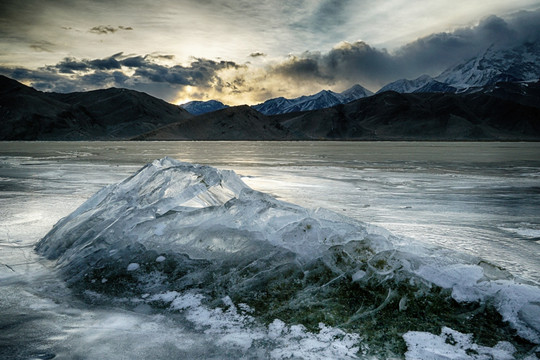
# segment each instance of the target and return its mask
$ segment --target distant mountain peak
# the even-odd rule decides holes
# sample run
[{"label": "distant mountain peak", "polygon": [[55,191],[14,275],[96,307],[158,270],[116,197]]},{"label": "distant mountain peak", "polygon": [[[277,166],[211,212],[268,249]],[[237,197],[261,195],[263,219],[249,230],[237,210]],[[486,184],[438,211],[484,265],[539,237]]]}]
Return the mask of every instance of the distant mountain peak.
[{"label": "distant mountain peak", "polygon": [[337,93],[333,91],[325,89],[318,92],[312,95],[306,95],[292,99],[287,99],[283,97],[280,97],[268,100],[263,103],[253,106],[254,109],[266,115],[271,115],[314,110],[331,107],[340,104],[348,103],[349,102],[372,95],[372,92],[357,84],[341,93]]},{"label": "distant mountain peak", "polygon": [[211,100],[207,101],[191,101],[187,103],[180,105],[183,109],[187,110],[190,114],[195,115],[201,115],[207,113],[212,112],[223,109],[228,107],[228,106],[219,101],[215,100]]},{"label": "distant mountain peak", "polygon": [[511,49],[502,49],[494,45],[487,48],[477,56],[460,63],[447,69],[434,78],[427,75],[423,75],[413,80],[403,79],[397,80],[386,85],[377,92],[394,91],[401,93],[410,93],[441,92],[450,93],[471,91],[475,88],[480,88],[487,85],[493,85],[499,82],[534,81],[540,79],[540,44],[536,42],[522,44]]},{"label": "distant mountain peak", "polygon": [[388,91],[394,91],[400,93],[413,93],[423,88],[427,85],[435,81],[432,77],[426,74],[424,74],[413,80],[403,79],[397,80],[386,85],[380,89],[377,93],[382,93]]},{"label": "distant mountain peak", "polygon": [[511,49],[499,49],[492,45],[482,53],[475,57],[448,69],[435,78],[436,80],[450,85],[462,90],[472,87],[479,87],[493,84],[503,81],[522,81],[535,80],[540,78],[540,43],[536,42],[533,43],[529,42],[517,46]]},{"label": "distant mountain peak", "polygon": [[339,94],[344,98],[343,104],[344,103],[350,102],[352,101],[371,96],[374,93],[369,90],[358,84],[356,84],[349,88]]}]

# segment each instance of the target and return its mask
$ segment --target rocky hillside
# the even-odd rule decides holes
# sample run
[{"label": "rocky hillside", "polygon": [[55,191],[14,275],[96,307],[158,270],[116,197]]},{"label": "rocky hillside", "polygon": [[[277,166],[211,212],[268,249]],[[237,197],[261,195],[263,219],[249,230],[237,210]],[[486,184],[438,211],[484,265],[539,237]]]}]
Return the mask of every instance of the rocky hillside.
[{"label": "rocky hillside", "polygon": [[183,121],[192,117],[186,110],[141,92],[115,88],[85,92],[64,94],[40,92],[4,76],[0,76],[0,140],[117,140],[126,139],[170,123]]},{"label": "rocky hillside", "polygon": [[440,93],[436,92],[401,94],[393,90],[329,108],[267,116],[248,106],[231,107],[194,117],[184,109],[142,93],[125,89],[111,89],[65,94],[39,92],[6,77],[0,77],[0,140],[252,140],[483,140],[525,140],[540,141],[540,82],[513,82],[492,84],[459,93]]},{"label": "rocky hillside", "polygon": [[296,138],[276,120],[266,116],[258,112],[246,105],[242,106],[230,107],[210,113],[204,114],[187,121],[169,125],[145,134],[135,138],[135,140],[291,140]]},{"label": "rocky hillside", "polygon": [[290,131],[311,139],[364,140],[540,140],[540,107],[532,105],[534,98],[539,99],[537,95],[540,88],[540,82],[521,85],[519,95],[515,84],[499,84],[495,87],[487,87],[482,91],[469,94],[427,93],[403,94],[395,92],[386,92],[350,103],[316,111],[293,114],[285,114],[274,117]]}]

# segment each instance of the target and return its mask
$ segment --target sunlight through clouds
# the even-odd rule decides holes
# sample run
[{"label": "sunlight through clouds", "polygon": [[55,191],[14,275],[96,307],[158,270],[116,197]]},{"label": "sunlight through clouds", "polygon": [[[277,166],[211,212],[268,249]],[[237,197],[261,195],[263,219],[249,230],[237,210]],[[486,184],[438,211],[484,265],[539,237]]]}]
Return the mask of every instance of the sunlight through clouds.
[{"label": "sunlight through clouds", "polygon": [[325,89],[339,91],[358,83],[374,92],[389,82],[402,78],[413,78],[423,74],[436,75],[449,66],[476,55],[490,45],[503,39],[510,44],[537,37],[540,32],[540,2],[531,0],[505,1],[501,0],[473,2],[463,0],[447,1],[411,1],[395,0],[382,2],[337,0],[300,0],[296,1],[272,0],[266,2],[202,0],[159,0],[151,2],[136,0],[126,6],[122,1],[42,0],[4,0],[0,6],[0,73],[42,90],[63,92],[89,90],[112,86],[144,91],[172,102],[215,99],[230,104],[254,104],[276,96],[292,97]]}]

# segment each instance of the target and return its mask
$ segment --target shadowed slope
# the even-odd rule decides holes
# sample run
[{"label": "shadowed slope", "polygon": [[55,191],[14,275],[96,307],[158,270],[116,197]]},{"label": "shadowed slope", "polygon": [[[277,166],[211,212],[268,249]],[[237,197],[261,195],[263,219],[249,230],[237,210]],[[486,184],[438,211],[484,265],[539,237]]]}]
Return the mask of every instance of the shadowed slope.
[{"label": "shadowed slope", "polygon": [[84,140],[107,139],[114,140],[127,138],[169,123],[185,120],[191,116],[188,112],[181,108],[146,94],[131,90],[115,88],[86,92],[63,94],[41,92],[26,86],[4,76],[0,76],[0,116],[2,123],[2,127],[0,131],[0,140]]},{"label": "shadowed slope", "polygon": [[288,130],[283,127],[280,123],[256,111],[248,106],[236,106],[217,111],[199,116],[184,122],[172,124],[135,138],[135,140],[282,140],[293,139]]},{"label": "shadowed slope", "polygon": [[[362,140],[540,140],[540,108],[532,106],[536,84],[531,84],[530,95],[522,94],[518,95],[510,84],[508,92],[500,88],[471,94],[444,94],[440,93],[402,94],[394,92],[386,92],[367,98],[358,100],[351,103],[317,111],[282,115],[274,117],[293,133],[301,133],[312,139]],[[518,103],[519,99],[523,99],[523,104]]]}]

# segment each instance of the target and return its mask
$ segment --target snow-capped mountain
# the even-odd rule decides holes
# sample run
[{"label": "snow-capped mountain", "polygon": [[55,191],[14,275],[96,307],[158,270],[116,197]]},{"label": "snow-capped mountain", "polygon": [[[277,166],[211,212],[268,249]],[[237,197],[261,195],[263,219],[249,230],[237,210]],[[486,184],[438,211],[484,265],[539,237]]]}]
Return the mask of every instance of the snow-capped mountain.
[{"label": "snow-capped mountain", "polygon": [[262,103],[257,105],[251,106],[256,110],[266,115],[278,114],[283,113],[282,110],[294,105],[294,99],[290,100],[283,97],[276,98],[270,99]]},{"label": "snow-capped mountain", "polygon": [[315,94],[307,96],[303,96],[292,99],[288,99],[281,97],[276,98],[265,101],[264,103],[253,106],[254,109],[266,115],[271,115],[295,112],[302,111],[306,111],[327,108],[340,104],[346,103],[372,95],[373,93],[359,85],[354,85],[354,86],[346,90],[341,93],[337,93],[329,90],[323,90]]},{"label": "snow-capped mountain", "polygon": [[447,70],[435,78],[437,81],[448,84],[460,90],[494,84],[503,81],[507,82],[535,80],[540,78],[540,43],[527,43],[508,50],[501,50],[491,47],[482,54]]},{"label": "snow-capped mountain", "polygon": [[395,91],[401,93],[431,92],[448,92],[452,93],[456,91],[456,88],[444,83],[438,81],[434,79],[428,75],[423,75],[413,80],[401,79],[388,84],[381,88],[376,94],[382,93],[386,91]]},{"label": "snow-capped mountain", "polygon": [[304,96],[294,99],[292,104],[285,109],[287,111],[281,111],[284,113],[313,110],[318,109],[331,107],[340,104],[342,101],[340,94],[327,90],[323,90],[313,95]]},{"label": "snow-capped mountain", "polygon": [[343,103],[347,103],[355,100],[373,95],[373,93],[365,88],[358,84],[356,84],[350,88],[340,93],[340,94],[343,98]]},{"label": "snow-capped mountain", "polygon": [[434,80],[427,83],[423,86],[415,90],[414,93],[454,93],[458,90],[455,87],[435,80]]},{"label": "snow-capped mountain", "polygon": [[413,80],[401,79],[388,84],[381,88],[377,93],[388,91],[395,91],[401,93],[433,93],[442,92],[449,93],[462,92],[501,82],[532,81],[540,79],[540,43],[527,43],[511,49],[498,49],[493,46],[478,56],[461,63],[446,70],[434,79],[428,75],[423,75]]},{"label": "snow-capped mountain", "polygon": [[180,106],[193,115],[199,115],[227,108],[229,106],[215,100],[210,100],[208,101],[193,101],[186,103]]}]

